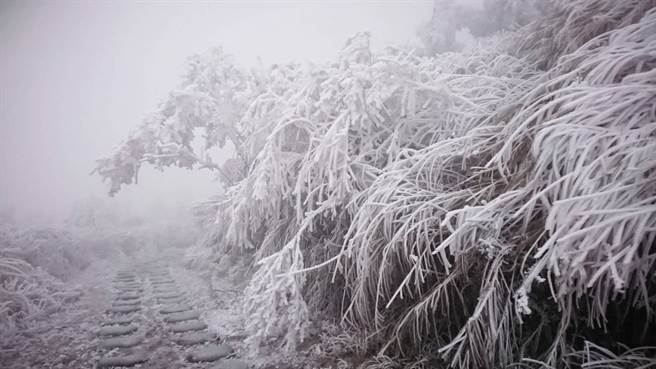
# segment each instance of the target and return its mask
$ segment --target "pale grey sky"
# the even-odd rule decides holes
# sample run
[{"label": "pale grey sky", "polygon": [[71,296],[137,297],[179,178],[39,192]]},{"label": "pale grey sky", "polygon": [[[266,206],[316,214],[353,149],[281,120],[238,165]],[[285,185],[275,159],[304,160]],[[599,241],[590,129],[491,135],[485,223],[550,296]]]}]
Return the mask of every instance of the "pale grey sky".
[{"label": "pale grey sky", "polygon": [[[371,31],[374,49],[390,44],[417,44],[416,29],[430,18],[433,1],[229,1],[201,2],[164,1],[148,2],[114,1],[0,1],[0,207],[11,206],[21,215],[38,213],[46,219],[62,218],[76,201],[90,195],[105,195],[106,187],[97,176],[89,176],[96,158],[108,154],[178,82],[188,56],[221,44],[241,65],[253,65],[259,56],[265,64],[295,60],[325,61],[334,59],[348,36],[359,31]],[[127,188],[111,201],[134,207],[150,208],[162,203],[180,203],[203,199],[218,188],[211,173],[174,170],[163,173],[145,169],[139,186]]]}]

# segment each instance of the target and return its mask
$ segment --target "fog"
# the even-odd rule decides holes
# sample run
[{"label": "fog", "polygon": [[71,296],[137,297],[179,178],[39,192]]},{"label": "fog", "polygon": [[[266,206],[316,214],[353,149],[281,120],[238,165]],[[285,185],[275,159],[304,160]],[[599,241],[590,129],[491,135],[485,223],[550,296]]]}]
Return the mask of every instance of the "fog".
[{"label": "fog", "polygon": [[[3,1],[0,8],[0,208],[25,222],[50,224],[64,219],[75,204],[90,197],[106,197],[108,186],[90,174],[95,159],[109,154],[127,135],[178,83],[186,58],[214,46],[222,46],[241,65],[248,66],[297,60],[321,62],[334,59],[348,37],[358,31],[371,31],[373,49],[388,45],[418,44],[416,29],[431,18],[432,1],[227,1],[186,4],[174,2],[66,2]],[[168,169],[162,173],[147,167],[142,170],[139,185],[126,188],[111,200],[111,204],[139,214],[163,214],[162,209],[175,209],[221,191],[211,172]]]},{"label": "fog", "polygon": [[235,1],[0,1],[0,369],[65,368],[328,369],[455,368],[656,368],[656,288],[656,87],[656,1],[572,0],[285,0]]}]

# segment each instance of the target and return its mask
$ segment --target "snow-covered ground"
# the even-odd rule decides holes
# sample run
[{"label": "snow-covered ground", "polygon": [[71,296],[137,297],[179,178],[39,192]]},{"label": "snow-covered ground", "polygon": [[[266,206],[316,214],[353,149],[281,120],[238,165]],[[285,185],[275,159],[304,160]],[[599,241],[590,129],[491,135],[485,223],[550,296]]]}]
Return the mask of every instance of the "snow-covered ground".
[{"label": "snow-covered ground", "polygon": [[146,266],[154,264],[166,267],[177,287],[186,297],[185,303],[200,314],[200,320],[207,325],[206,331],[216,337],[216,341],[230,345],[236,351],[230,356],[240,358],[253,368],[313,368],[332,360],[323,355],[317,355],[322,349],[319,341],[306,345],[304,350],[292,353],[275,346],[265,346],[254,349],[245,343],[244,323],[249,318],[243,314],[243,292],[247,281],[226,273],[192,270],[182,265],[183,249],[168,249],[159,254],[156,259],[124,259],[122,263],[97,262],[67,282],[67,292],[72,296],[60,308],[45,312],[28,323],[29,328],[17,330],[9,334],[5,332],[0,338],[0,367],[8,369],[51,368],[93,368],[105,357],[121,356],[121,349],[104,349],[101,345],[100,327],[112,316],[107,312],[117,294],[113,281],[118,272],[128,270],[133,271],[143,285],[142,309],[130,318],[138,329],[134,334],[145,338],[135,347],[145,353],[148,360],[136,367],[149,368],[211,368],[215,363],[191,363],[188,358],[192,352],[204,345],[188,346],[178,345],[174,341],[178,335],[169,331],[158,312],[165,304],[158,303],[153,290],[148,287]]}]

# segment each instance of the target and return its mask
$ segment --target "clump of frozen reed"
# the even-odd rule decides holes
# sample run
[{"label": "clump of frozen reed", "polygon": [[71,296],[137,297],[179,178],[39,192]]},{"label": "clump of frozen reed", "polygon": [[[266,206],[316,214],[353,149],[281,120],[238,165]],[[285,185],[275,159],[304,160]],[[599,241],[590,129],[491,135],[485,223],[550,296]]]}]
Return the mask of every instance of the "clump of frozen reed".
[{"label": "clump of frozen reed", "polygon": [[[179,125],[191,136],[199,128],[211,133],[219,125],[235,148],[240,175],[231,180],[224,196],[214,204],[216,227],[210,240],[218,252],[251,254],[256,270],[245,295],[252,343],[278,340],[291,349],[306,337],[313,315],[337,306],[344,323],[364,331],[381,358],[402,355],[437,355],[453,368],[491,368],[527,359],[527,363],[556,368],[582,361],[594,367],[604,356],[621,366],[625,357],[641,363],[638,353],[620,356],[593,344],[582,347],[602,330],[619,342],[634,344],[644,341],[644,332],[622,336],[618,327],[643,319],[642,329],[654,328],[656,209],[656,14],[654,1],[553,1],[552,13],[509,38],[489,39],[489,45],[469,54],[448,53],[425,58],[395,49],[372,53],[367,33],[350,38],[335,64],[316,66],[275,66],[260,73],[235,72],[223,61],[198,68],[223,71],[217,84],[190,83],[194,103],[188,106],[176,98],[160,113],[167,118],[144,126],[137,141],[153,136],[149,144],[124,144],[114,156],[100,163],[99,172],[112,180],[112,191],[135,178],[134,166],[149,160],[161,165],[184,164],[187,156],[196,168],[210,162],[190,153],[185,134],[161,136]],[[230,90],[231,102],[211,97],[213,85]],[[517,42],[517,34],[532,32],[525,42]],[[206,141],[208,147],[225,144],[223,139]],[[236,124],[220,123],[226,113]]]}]

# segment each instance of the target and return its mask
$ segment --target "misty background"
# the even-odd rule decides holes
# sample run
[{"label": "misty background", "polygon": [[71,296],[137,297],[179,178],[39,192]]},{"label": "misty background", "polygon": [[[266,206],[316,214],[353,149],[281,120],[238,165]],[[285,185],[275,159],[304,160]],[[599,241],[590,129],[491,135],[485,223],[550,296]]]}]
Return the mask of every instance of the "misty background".
[{"label": "misty background", "polygon": [[172,167],[161,173],[146,165],[142,170],[139,185],[127,187],[110,200],[106,195],[108,188],[97,176],[89,176],[95,159],[109,154],[143,118],[152,109],[177,85],[188,57],[220,45],[242,66],[298,61],[322,62],[333,60],[349,36],[359,31],[371,31],[373,49],[389,45],[420,45],[416,30],[431,19],[433,1],[226,1],[190,4],[179,2],[152,2],[2,1],[0,6],[0,212],[21,223],[51,225],[62,221],[78,203],[87,199],[106,199],[110,206],[135,215],[162,216],[176,215],[182,209],[221,190],[210,171],[190,171]]}]

